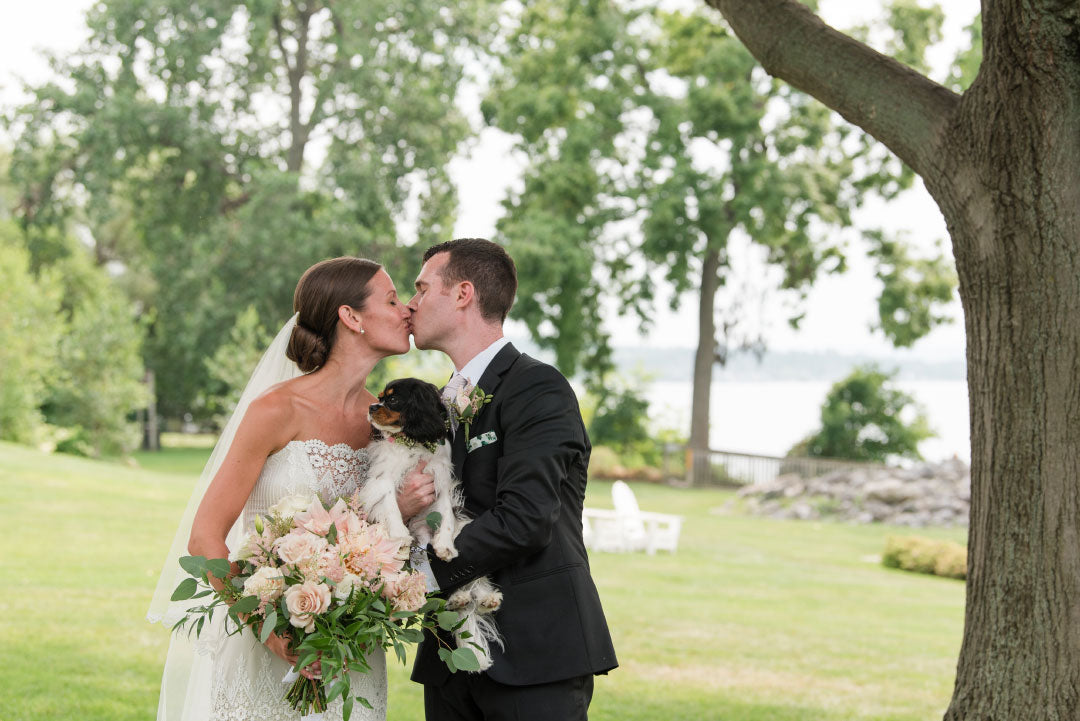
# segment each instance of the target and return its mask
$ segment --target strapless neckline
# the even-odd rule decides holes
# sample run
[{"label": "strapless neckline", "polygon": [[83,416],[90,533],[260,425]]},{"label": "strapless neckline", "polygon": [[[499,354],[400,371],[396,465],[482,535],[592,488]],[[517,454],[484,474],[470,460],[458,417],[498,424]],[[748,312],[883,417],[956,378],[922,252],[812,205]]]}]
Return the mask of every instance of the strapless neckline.
[{"label": "strapless neckline", "polygon": [[336,455],[340,452],[340,449],[344,449],[358,455],[362,453],[368,453],[368,447],[355,448],[347,443],[342,442],[336,443],[331,445],[320,439],[307,439],[305,440],[293,440],[288,442],[282,449],[283,450],[295,444],[300,445],[307,449],[313,448],[317,450]]}]

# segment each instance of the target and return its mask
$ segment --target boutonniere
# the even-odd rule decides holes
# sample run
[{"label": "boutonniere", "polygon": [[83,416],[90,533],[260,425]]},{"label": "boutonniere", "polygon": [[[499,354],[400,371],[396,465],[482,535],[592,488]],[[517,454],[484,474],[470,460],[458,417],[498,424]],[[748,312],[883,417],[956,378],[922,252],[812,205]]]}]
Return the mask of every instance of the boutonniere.
[{"label": "boutonniere", "polygon": [[466,444],[468,442],[471,423],[475,420],[481,409],[493,400],[493,394],[488,394],[479,387],[467,384],[458,391],[449,409],[453,422],[463,426]]}]

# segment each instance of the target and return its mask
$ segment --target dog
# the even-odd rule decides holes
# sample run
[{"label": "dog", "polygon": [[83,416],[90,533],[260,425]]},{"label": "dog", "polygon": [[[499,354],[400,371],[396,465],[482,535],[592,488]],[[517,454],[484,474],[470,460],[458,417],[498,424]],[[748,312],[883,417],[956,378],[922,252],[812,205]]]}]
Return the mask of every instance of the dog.
[{"label": "dog", "polygon": [[[451,458],[448,411],[437,388],[431,384],[412,377],[390,381],[379,395],[378,402],[369,407],[369,421],[378,435],[369,447],[371,463],[368,480],[359,491],[359,501],[371,520],[383,523],[391,537],[404,545],[411,542],[422,548],[429,544],[440,559],[448,561],[459,555],[453,541],[468,520],[463,514],[463,499],[459,482],[454,478]],[[456,590],[447,600],[447,608],[461,613],[465,621],[454,633],[458,648],[471,645],[477,648],[481,672],[491,666],[491,645],[503,645],[491,614],[501,606],[502,595],[487,577],[481,577]],[[421,461],[426,461],[425,472],[434,475],[435,500],[406,526],[397,504],[397,494],[407,473]]]}]

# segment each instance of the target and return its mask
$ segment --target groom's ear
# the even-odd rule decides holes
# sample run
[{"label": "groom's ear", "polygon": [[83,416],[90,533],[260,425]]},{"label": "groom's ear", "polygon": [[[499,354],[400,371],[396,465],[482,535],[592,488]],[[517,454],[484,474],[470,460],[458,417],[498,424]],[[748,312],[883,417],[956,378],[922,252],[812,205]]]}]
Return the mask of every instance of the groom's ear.
[{"label": "groom's ear", "polygon": [[475,287],[470,280],[462,280],[457,285],[457,290],[455,298],[457,307],[465,307],[472,301],[476,300],[476,296]]}]

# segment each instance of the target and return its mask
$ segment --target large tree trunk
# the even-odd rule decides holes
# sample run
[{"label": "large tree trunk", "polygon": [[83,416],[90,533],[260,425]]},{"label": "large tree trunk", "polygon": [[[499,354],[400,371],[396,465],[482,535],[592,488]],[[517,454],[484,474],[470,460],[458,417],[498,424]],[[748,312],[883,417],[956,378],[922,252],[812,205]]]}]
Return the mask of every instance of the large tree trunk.
[{"label": "large tree trunk", "polygon": [[985,60],[976,84],[966,93],[947,137],[954,149],[940,173],[926,175],[926,184],[944,212],[952,236],[965,316],[972,447],[972,496],[968,588],[964,636],[953,699],[945,719],[1080,719],[1080,364],[1080,103],[1080,73],[1062,73],[1060,63],[1077,52],[1075,27],[1070,50],[1066,44],[1016,42],[1023,21],[1003,3],[996,10],[1011,17],[987,17]]},{"label": "large tree trunk", "polygon": [[977,81],[961,98],[824,25],[796,0],[711,0],[767,70],[817,97],[886,144],[920,174],[944,213],[952,239],[965,315],[972,450],[972,500],[965,627],[949,721],[1046,719],[1064,721],[1080,717],[1080,241],[1080,3],[1049,0],[983,0],[984,60]]},{"label": "large tree trunk", "polygon": [[698,344],[694,366],[690,442],[690,461],[688,468],[689,480],[694,486],[710,483],[712,479],[709,458],[710,405],[713,368],[716,360],[715,300],[719,285],[720,253],[711,249],[706,252],[703,263],[700,287]]}]

